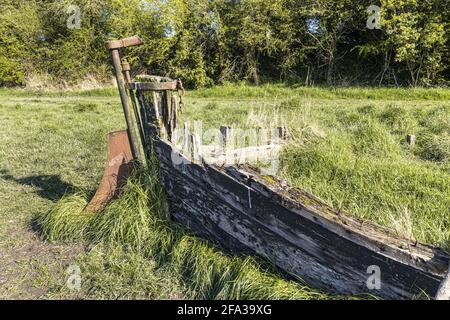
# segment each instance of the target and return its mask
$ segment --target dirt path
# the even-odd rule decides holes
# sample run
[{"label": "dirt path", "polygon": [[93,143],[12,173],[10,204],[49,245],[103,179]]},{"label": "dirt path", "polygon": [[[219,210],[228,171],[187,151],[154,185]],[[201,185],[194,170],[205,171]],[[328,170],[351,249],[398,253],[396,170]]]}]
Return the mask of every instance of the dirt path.
[{"label": "dirt path", "polygon": [[[7,229],[6,228],[0,232],[0,237],[8,240],[0,242],[0,299],[39,299],[46,298],[50,288],[49,284],[56,285],[60,282],[60,285],[64,285],[64,271],[67,266],[71,264],[78,252],[80,252],[80,248],[72,246],[52,245],[41,242],[31,230],[27,230],[25,226],[18,225]],[[14,221],[9,219],[8,223],[14,226]]]},{"label": "dirt path", "polygon": [[[48,293],[52,286],[63,286],[66,280],[65,269],[74,261],[76,256],[82,251],[82,247],[71,245],[58,245],[46,243],[40,240],[32,225],[34,214],[41,212],[51,206],[53,200],[46,199],[42,193],[45,189],[44,185],[39,186],[33,185],[32,179],[27,183],[12,180],[10,176],[0,173],[0,299],[30,299],[51,298]],[[47,190],[54,188],[50,181]]]}]

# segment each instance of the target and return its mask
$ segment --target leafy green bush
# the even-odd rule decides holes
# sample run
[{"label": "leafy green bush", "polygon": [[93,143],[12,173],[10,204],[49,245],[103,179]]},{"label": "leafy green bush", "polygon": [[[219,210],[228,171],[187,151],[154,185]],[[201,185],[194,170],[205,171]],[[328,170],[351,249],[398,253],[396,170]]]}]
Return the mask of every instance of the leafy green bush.
[{"label": "leafy green bush", "polygon": [[39,63],[39,59],[33,54],[37,47],[37,40],[40,24],[37,14],[36,2],[32,1],[17,0],[19,1],[4,0],[0,8],[0,85],[4,86],[23,85],[28,72],[35,67],[32,65]]},{"label": "leafy green bush", "polygon": [[[128,49],[133,69],[183,79],[188,87],[202,87],[217,83],[243,80],[256,84],[266,81],[278,80],[299,82],[307,84],[322,83],[347,86],[355,83],[424,86],[442,84],[448,81],[449,65],[449,39],[445,32],[449,26],[449,8],[440,0],[421,1],[415,0],[399,1],[381,0],[383,22],[381,31],[366,29],[367,7],[373,3],[369,0],[354,1],[348,0],[244,0],[240,1],[178,0],[159,1],[73,0],[52,1],[34,0],[3,0],[0,10],[0,47],[1,65],[0,85],[20,85],[34,74],[49,74],[49,79],[60,84],[75,84],[89,75],[102,79],[107,77],[111,70],[108,53],[104,46],[105,41],[138,34],[144,39],[144,46]],[[80,29],[69,29],[66,22],[71,18],[70,5],[79,5],[81,15]]]},{"label": "leafy green bush", "polygon": [[25,73],[20,62],[9,59],[0,53],[0,86],[5,86],[20,85],[24,84],[25,80]]}]

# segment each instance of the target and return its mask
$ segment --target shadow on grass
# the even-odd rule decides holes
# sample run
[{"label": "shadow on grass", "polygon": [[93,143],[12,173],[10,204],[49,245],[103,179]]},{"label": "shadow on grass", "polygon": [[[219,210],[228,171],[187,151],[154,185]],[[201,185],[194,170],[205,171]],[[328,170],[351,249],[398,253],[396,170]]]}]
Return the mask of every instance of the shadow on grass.
[{"label": "shadow on grass", "polygon": [[64,195],[73,193],[77,190],[75,186],[67,182],[63,181],[59,175],[33,175],[21,178],[17,178],[10,174],[9,174],[7,170],[0,170],[0,178],[9,181],[15,182],[19,184],[33,187],[37,189],[35,193],[42,198],[47,199],[53,201],[57,201],[63,197]]}]

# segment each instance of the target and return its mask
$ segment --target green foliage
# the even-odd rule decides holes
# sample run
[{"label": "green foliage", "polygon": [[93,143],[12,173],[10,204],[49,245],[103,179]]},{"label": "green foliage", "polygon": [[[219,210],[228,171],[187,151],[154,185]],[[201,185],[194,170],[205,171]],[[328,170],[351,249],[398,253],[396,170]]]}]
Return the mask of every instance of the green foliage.
[{"label": "green foliage", "polygon": [[396,0],[386,0],[381,2],[384,10],[383,19],[383,27],[386,28],[386,41],[389,47],[392,47],[395,53],[394,60],[404,66],[409,75],[409,83],[414,86],[421,85],[430,85],[446,67],[443,60],[448,48],[448,36],[444,30],[449,27],[448,16],[448,7],[442,1],[434,0],[423,1],[413,0],[400,1]]},{"label": "green foliage", "polygon": [[10,59],[2,55],[0,58],[0,85],[12,85],[23,84],[25,80],[25,74],[20,62]]},{"label": "green foliage", "polygon": [[[447,83],[449,71],[449,39],[448,35],[450,11],[445,2],[438,0],[380,0],[382,11],[382,30],[367,30],[368,7],[373,1],[327,0],[243,0],[239,1],[219,0],[215,1],[203,0],[76,0],[47,1],[43,0],[2,0],[0,27],[0,85],[21,85],[34,74],[48,75],[51,81],[64,85],[74,84],[89,76],[106,81],[111,71],[108,53],[104,46],[104,41],[138,34],[143,38],[145,45],[127,50],[134,70],[182,78],[188,87],[202,87],[223,82],[245,80],[256,84],[268,80],[288,80],[307,84],[322,83],[333,85],[365,84],[427,86]],[[73,13],[68,9],[70,5],[80,6],[80,29],[68,28],[67,23]]]},{"label": "green foliage", "polygon": [[0,10],[0,85],[20,85],[24,84],[27,72],[33,69],[33,63],[38,62],[34,60],[34,54],[37,47],[37,39],[39,35],[40,23],[37,13],[37,7],[35,2],[22,0],[15,1],[7,0],[2,0]]}]

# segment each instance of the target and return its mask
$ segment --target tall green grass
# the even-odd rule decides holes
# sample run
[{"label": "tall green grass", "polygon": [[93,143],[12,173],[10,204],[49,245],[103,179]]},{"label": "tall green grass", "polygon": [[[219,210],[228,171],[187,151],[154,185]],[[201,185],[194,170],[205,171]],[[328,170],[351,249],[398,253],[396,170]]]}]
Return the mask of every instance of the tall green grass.
[{"label": "tall green grass", "polygon": [[[311,139],[300,138],[288,144],[282,156],[281,175],[293,186],[304,188],[323,199],[335,208],[345,210],[356,216],[387,226],[413,241],[418,241],[450,249],[450,165],[449,161],[450,141],[450,109],[446,107],[420,108],[412,106],[389,106],[369,106],[340,108],[336,110],[329,108],[321,108],[310,112],[308,123],[313,125],[324,133]],[[413,146],[406,144],[406,134],[415,134],[418,142]],[[301,112],[304,106],[298,105],[297,112]]]},{"label": "tall green grass", "polygon": [[403,100],[405,101],[422,100],[446,101],[450,100],[450,93],[448,89],[442,88],[383,88],[361,87],[340,88],[323,86],[319,86],[311,87],[299,85],[291,85],[283,83],[274,84],[252,85],[243,82],[239,84],[225,84],[208,88],[203,88],[189,92],[188,96],[194,98],[256,98],[260,99],[269,98],[273,98],[284,99],[297,96],[301,97],[306,95],[312,98],[323,99],[356,99],[387,100],[396,101]]},{"label": "tall green grass", "polygon": [[102,88],[97,88],[85,90],[81,89],[67,89],[63,90],[57,89],[39,90],[35,90],[16,88],[0,88],[0,97],[12,96],[17,97],[54,97],[52,98],[61,97],[114,97],[118,96],[118,92],[117,88],[111,87],[106,87]]},{"label": "tall green grass", "polygon": [[[87,195],[77,194],[65,197],[49,211],[37,217],[37,223],[42,237],[48,241],[81,241],[90,247],[105,246],[107,249],[104,258],[105,263],[111,260],[119,248],[126,251],[133,257],[131,261],[142,264],[143,258],[182,283],[185,297],[192,299],[324,299],[333,297],[296,282],[283,279],[271,266],[262,264],[251,257],[242,257],[231,255],[210,244],[195,237],[170,220],[165,195],[156,178],[156,166],[152,165],[149,170],[137,173],[128,181],[120,198],[113,202],[100,214],[89,214],[81,212],[87,202]],[[96,296],[98,287],[104,280],[98,279],[101,283],[95,284],[95,280],[87,274],[88,282],[92,287],[87,289],[91,296]],[[131,268],[134,272],[133,278],[146,277],[144,273],[140,274],[133,266],[128,266],[124,272]],[[129,287],[128,293],[134,289]]]},{"label": "tall green grass", "polygon": [[[191,103],[186,109],[183,121],[202,120],[204,128],[217,128],[221,125],[229,125],[235,128],[271,127],[284,125],[289,128],[290,135],[281,157],[279,176],[287,180],[290,185],[307,190],[319,197],[337,210],[344,210],[363,219],[367,219],[396,230],[403,237],[450,249],[450,105],[446,102],[413,101],[323,100],[314,99],[309,96],[295,96],[276,100],[264,100],[260,102],[245,100],[233,102],[218,100],[213,102]],[[414,146],[406,143],[407,134],[416,134],[417,140]],[[373,89],[371,94],[376,94],[380,89]],[[263,86],[254,90],[262,93]],[[346,89],[337,93],[344,95]],[[410,96],[415,96],[414,89]]]},{"label": "tall green grass", "polygon": [[[371,100],[406,101],[420,100],[439,101],[446,101],[450,100],[450,91],[445,88],[388,88],[354,87],[345,88],[322,86],[318,86],[310,87],[296,84],[292,85],[284,83],[270,83],[257,86],[249,84],[245,82],[239,83],[228,83],[208,88],[203,88],[186,92],[189,98],[223,98],[227,99],[246,98],[265,99],[263,98],[278,99],[307,95],[312,98],[323,99],[367,99]],[[114,97],[118,96],[117,88],[111,87],[105,87],[86,90],[76,89],[54,90],[34,90],[11,88],[0,88],[0,97],[13,95],[17,97],[67,97],[71,96],[90,97]]]}]

